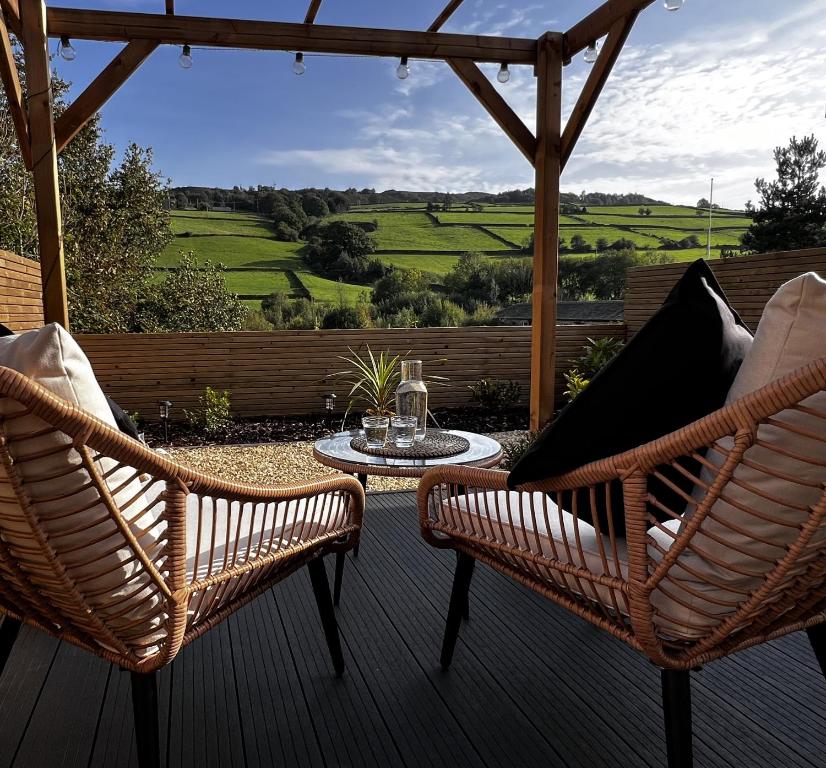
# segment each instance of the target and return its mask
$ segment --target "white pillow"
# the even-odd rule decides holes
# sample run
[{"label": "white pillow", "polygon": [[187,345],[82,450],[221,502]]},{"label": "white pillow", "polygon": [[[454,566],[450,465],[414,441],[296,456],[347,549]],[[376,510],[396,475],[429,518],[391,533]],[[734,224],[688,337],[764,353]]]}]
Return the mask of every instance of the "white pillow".
[{"label": "white pillow", "polygon": [[[28,580],[54,604],[69,604],[75,614],[84,603],[92,613],[84,622],[89,631],[100,635],[99,619],[134,652],[142,655],[152,644],[161,619],[160,603],[146,573],[111,517],[70,439],[36,416],[27,413],[15,400],[0,397],[0,414],[16,467],[35,518],[31,523],[16,500],[16,492],[4,467],[0,464],[0,533],[28,574]],[[84,352],[61,326],[54,324],[27,333],[0,338],[0,365],[17,370],[59,396],[116,428],[111,411]],[[158,522],[159,503],[150,511],[136,470],[118,466],[113,460],[102,458],[97,464],[115,501],[152,560],[161,558],[160,541],[165,524]],[[44,549],[54,551],[59,566],[51,565]],[[45,542],[37,543],[37,526],[45,533]],[[70,585],[55,583],[64,576]]]},{"label": "white pillow", "polygon": [[[744,598],[761,585],[763,576],[770,571],[800,533],[799,526],[808,519],[810,508],[820,500],[826,480],[826,441],[808,438],[799,431],[826,437],[826,418],[790,408],[774,417],[778,425],[761,424],[757,437],[760,444],[747,449],[744,458],[692,541],[692,551],[683,552],[654,600],[666,615],[678,615],[698,630],[719,624],[721,616],[730,615]],[[781,286],[766,306],[750,350],[730,388],[728,404],[826,355],[826,282],[811,271]],[[710,486],[725,459],[719,452],[709,450],[707,458],[716,470],[704,469],[701,475],[701,486]],[[820,392],[804,401],[803,405],[826,416],[826,393]],[[695,502],[701,502],[706,490],[699,486],[694,493]],[[719,441],[726,452],[733,447],[733,438]],[[667,548],[668,536],[655,536],[662,548]],[[766,466],[780,478],[767,474],[759,469]],[[662,555],[650,552],[656,561]],[[797,433],[779,425],[793,427]]]}]

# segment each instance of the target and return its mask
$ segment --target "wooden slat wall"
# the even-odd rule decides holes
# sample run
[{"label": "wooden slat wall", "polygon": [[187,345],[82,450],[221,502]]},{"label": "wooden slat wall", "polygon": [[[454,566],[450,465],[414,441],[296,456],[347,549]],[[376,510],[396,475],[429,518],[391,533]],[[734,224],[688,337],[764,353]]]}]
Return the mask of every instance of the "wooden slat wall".
[{"label": "wooden slat wall", "polygon": [[40,267],[38,262],[0,249],[0,321],[12,330],[17,332],[39,327],[43,325],[43,310],[41,286]]},{"label": "wooden slat wall", "polygon": [[[814,271],[826,277],[826,248],[813,249],[739,257],[727,260],[712,260],[709,264],[731,303],[750,327],[755,330],[766,303],[781,284],[805,272]],[[625,319],[628,329],[629,336],[636,332],[660,306],[673,286],[685,271],[688,265],[684,263],[634,268],[629,271],[625,305]]]},{"label": "wooden slat wall", "polygon": [[[146,419],[156,419],[158,400],[169,399],[174,403],[173,418],[181,418],[183,408],[193,408],[206,385],[231,391],[233,412],[240,416],[304,414],[323,411],[322,394],[333,389],[337,394],[340,409],[346,406],[347,392],[343,384],[332,381],[328,375],[347,366],[337,356],[348,354],[348,347],[364,352],[368,344],[375,353],[388,348],[395,354],[410,354],[424,361],[425,372],[449,377],[449,387],[430,386],[431,402],[436,408],[469,404],[468,386],[484,377],[520,380],[526,401],[529,387],[531,328],[513,327],[480,327],[350,331],[346,330],[183,334],[77,335],[77,339],[89,357],[102,387],[128,411],[138,410]],[[562,390],[562,374],[580,354],[587,338],[626,337],[624,324],[603,325],[562,326],[558,327],[557,390]]]}]

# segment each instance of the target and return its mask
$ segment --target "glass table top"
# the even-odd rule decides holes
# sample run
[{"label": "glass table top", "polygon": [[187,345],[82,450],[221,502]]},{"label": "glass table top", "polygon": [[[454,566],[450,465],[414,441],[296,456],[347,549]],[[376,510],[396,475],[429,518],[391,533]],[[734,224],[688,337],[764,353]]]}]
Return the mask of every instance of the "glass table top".
[{"label": "glass table top", "polygon": [[445,432],[463,437],[470,443],[469,449],[461,453],[449,457],[403,458],[368,455],[350,447],[351,440],[362,434],[360,430],[351,430],[320,439],[314,443],[316,458],[323,463],[328,458],[341,463],[359,465],[364,473],[369,474],[371,467],[388,469],[393,467],[406,468],[422,467],[422,469],[438,465],[471,464],[489,466],[495,463],[501,455],[501,444],[494,439],[480,434],[456,430],[443,430]]}]

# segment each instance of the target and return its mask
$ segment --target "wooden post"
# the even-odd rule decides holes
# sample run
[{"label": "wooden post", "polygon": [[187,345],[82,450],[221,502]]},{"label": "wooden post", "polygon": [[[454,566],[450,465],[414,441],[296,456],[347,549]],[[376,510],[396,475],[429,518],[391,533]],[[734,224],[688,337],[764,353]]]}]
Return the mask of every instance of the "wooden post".
[{"label": "wooden post", "polygon": [[538,82],[537,105],[537,148],[535,162],[535,231],[534,270],[532,304],[532,327],[530,424],[531,430],[537,430],[552,417],[554,409],[555,360],[556,354],[556,312],[558,269],[560,183],[561,161],[562,44],[562,35],[549,33],[538,40],[538,56],[536,70]]},{"label": "wooden post", "polygon": [[28,98],[29,132],[31,141],[33,176],[36,206],[45,323],[57,322],[68,329],[68,310],[66,290],[61,211],[60,207],[53,109],[50,81],[51,76],[46,29],[46,8],[43,0],[21,0],[20,4]]}]

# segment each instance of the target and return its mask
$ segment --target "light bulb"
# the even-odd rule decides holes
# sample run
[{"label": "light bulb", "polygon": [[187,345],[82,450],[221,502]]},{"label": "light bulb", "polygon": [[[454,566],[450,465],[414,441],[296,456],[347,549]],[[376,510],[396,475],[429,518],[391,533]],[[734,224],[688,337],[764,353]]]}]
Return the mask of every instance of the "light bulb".
[{"label": "light bulb", "polygon": [[503,83],[507,83],[510,79],[510,74],[509,69],[507,63],[502,63],[498,72],[497,77],[498,82]]},{"label": "light bulb", "polygon": [[684,4],[684,0],[664,0],[664,6],[666,10],[671,11],[677,11],[681,9]]},{"label": "light bulb", "polygon": [[598,58],[599,52],[598,44],[595,42],[591,42],[588,46],[585,52],[584,57],[584,61],[587,63],[592,64],[596,62]]},{"label": "light bulb", "polygon": [[181,54],[179,58],[179,65],[184,69],[190,69],[193,64],[193,59],[191,53],[191,49],[188,44],[183,46]]},{"label": "light bulb", "polygon": [[76,56],[76,51],[72,45],[70,39],[65,36],[60,37],[59,50],[59,54],[65,61],[69,62],[75,60]]},{"label": "light bulb", "polygon": [[403,80],[408,78],[410,74],[410,70],[407,56],[402,56],[399,64],[396,70],[396,75],[398,79]]},{"label": "light bulb", "polygon": [[293,72],[297,75],[303,75],[306,70],[306,66],[304,63],[304,56],[302,52],[297,52],[295,56],[295,60],[293,64]]}]

